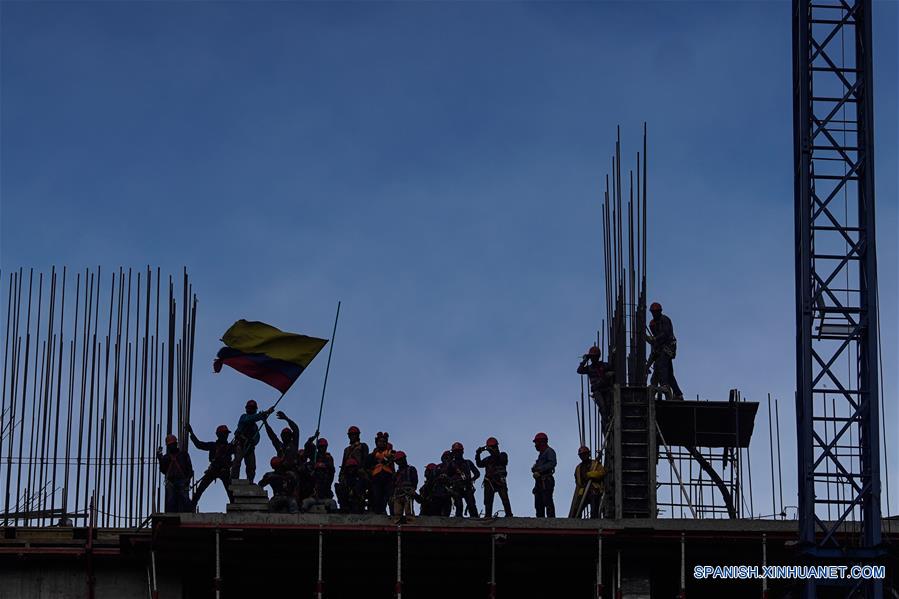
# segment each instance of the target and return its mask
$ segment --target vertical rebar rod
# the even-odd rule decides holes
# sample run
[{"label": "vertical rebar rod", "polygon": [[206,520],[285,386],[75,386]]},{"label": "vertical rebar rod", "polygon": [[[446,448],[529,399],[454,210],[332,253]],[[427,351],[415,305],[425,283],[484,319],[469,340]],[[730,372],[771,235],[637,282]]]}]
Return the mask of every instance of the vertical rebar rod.
[{"label": "vertical rebar rod", "polygon": [[90,478],[92,462],[92,446],[94,418],[95,390],[98,375],[97,370],[97,324],[99,319],[100,291],[100,281],[101,273],[99,265],[96,275],[96,292],[91,294],[94,300],[92,320],[93,328],[90,338],[91,344],[91,356],[90,363],[91,373],[89,387],[89,398],[87,442],[87,451],[85,481],[85,505],[87,509],[89,502],[96,507],[94,500],[95,490],[89,490],[87,482]]},{"label": "vertical rebar rod", "polygon": [[[31,334],[30,330],[33,282],[33,268],[31,268],[29,278],[29,288],[27,310],[25,336],[25,353],[24,374],[22,378],[22,398],[21,402],[22,414],[19,439],[17,472],[16,479],[16,492],[15,494],[16,506],[18,506],[21,492],[21,475],[22,463],[21,456],[23,455],[24,439],[24,425],[27,408],[27,392]],[[14,521],[18,524],[18,516]]]},{"label": "vertical rebar rod", "polygon": [[175,353],[175,308],[173,283],[170,275],[169,282],[168,323],[169,327],[168,345],[169,349],[168,355],[167,374],[168,387],[167,394],[167,415],[166,434],[171,434],[173,429],[174,377]]},{"label": "vertical rebar rod", "polygon": [[776,428],[777,450],[778,478],[780,505],[780,513],[784,519],[785,517],[783,496],[782,473],[781,450],[779,420],[779,403],[776,397],[775,399],[775,416]]},{"label": "vertical rebar rod", "polygon": [[775,451],[773,439],[773,417],[771,407],[771,396],[769,392],[767,396],[769,439],[770,469],[771,471],[771,482],[772,516],[776,519],[778,512],[776,498],[777,500],[776,491],[777,487],[775,478],[774,461],[774,451]]},{"label": "vertical rebar rod", "polygon": [[51,485],[52,490],[50,508],[51,516],[55,512],[56,500],[57,479],[59,452],[59,428],[60,414],[62,406],[61,396],[62,390],[62,381],[65,338],[64,336],[66,287],[67,275],[67,267],[64,266],[62,273],[62,284],[60,308],[60,317],[58,337],[59,344],[56,395],[56,405],[55,414]]},{"label": "vertical rebar rod", "polygon": [[90,330],[91,296],[93,289],[93,275],[85,268],[85,301],[83,317],[84,323],[81,342],[82,350],[80,390],[79,420],[77,442],[74,504],[76,511],[79,507],[81,495],[81,470],[83,450],[83,430],[85,410],[86,388],[86,376],[89,334]]},{"label": "vertical rebar rod", "polygon": [[144,326],[143,347],[141,361],[140,421],[139,425],[140,437],[138,444],[139,473],[138,494],[138,514],[142,519],[144,512],[145,458],[147,454],[146,449],[146,430],[148,423],[147,387],[149,338],[150,310],[152,279],[152,271],[148,265],[146,273],[146,289],[144,311]]},{"label": "vertical rebar rod", "polygon": [[65,454],[62,499],[62,513],[68,513],[69,497],[69,482],[72,434],[74,398],[74,377],[76,360],[78,329],[80,310],[80,287],[81,273],[76,272],[76,288],[75,292],[76,304],[74,311],[74,324],[73,337],[69,344],[68,394]]}]

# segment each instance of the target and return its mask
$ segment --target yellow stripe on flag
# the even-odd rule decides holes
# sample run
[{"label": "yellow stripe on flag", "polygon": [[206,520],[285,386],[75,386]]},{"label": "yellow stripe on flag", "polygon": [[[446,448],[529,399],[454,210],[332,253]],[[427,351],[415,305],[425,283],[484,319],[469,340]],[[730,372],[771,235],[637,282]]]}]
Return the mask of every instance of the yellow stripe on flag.
[{"label": "yellow stripe on flag", "polygon": [[272,358],[293,363],[305,368],[328,342],[327,340],[294,333],[284,332],[270,325],[260,322],[241,319],[232,325],[222,337],[222,341],[231,348],[247,353],[255,353],[264,354]]}]

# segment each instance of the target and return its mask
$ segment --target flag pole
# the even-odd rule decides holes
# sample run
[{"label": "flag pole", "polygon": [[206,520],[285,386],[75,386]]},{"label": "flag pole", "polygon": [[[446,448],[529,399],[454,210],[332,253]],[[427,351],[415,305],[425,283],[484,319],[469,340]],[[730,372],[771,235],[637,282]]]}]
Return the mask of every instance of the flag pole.
[{"label": "flag pole", "polygon": [[339,317],[341,302],[338,300],[337,310],[334,323],[326,368],[320,404],[320,408],[316,428],[316,436],[318,436],[322,416],[324,400],[333,348],[335,343],[337,325]]}]

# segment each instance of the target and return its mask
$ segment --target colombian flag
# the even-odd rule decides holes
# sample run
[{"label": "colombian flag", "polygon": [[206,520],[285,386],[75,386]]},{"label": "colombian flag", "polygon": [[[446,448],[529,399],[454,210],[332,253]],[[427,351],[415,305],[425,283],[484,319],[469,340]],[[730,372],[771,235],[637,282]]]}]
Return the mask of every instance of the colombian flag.
[{"label": "colombian flag", "polygon": [[283,331],[262,322],[248,321],[242,319],[233,324],[220,339],[227,345],[219,351],[213,365],[215,372],[220,372],[222,365],[227,365],[248,376],[264,382],[280,391],[284,394],[326,344],[328,340]]}]

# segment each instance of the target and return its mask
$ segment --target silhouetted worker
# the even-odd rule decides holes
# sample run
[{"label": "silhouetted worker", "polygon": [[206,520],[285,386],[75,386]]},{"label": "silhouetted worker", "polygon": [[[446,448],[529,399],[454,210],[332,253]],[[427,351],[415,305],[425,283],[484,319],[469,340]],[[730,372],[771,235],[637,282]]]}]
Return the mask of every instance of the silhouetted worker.
[{"label": "silhouetted worker", "polygon": [[231,491],[231,471],[234,449],[233,445],[228,439],[230,432],[227,426],[223,424],[218,426],[215,431],[217,440],[208,442],[199,441],[189,423],[187,429],[191,441],[200,451],[208,451],[209,465],[195,488],[192,504],[195,510],[204,491],[216,480],[221,480],[229,499],[233,502]]},{"label": "silhouetted worker", "polygon": [[179,451],[177,437],[170,434],[165,438],[166,448],[166,453],[162,454],[162,448],[157,448],[156,456],[160,471],[164,476],[165,500],[165,512],[193,512],[193,506],[189,497],[189,484],[194,474],[188,451]]},{"label": "silhouetted worker", "polygon": [[[340,471],[338,475],[338,501],[342,492],[341,486],[347,484],[345,473],[346,464],[351,459],[355,460],[358,466],[366,464],[369,453],[369,449],[366,443],[360,441],[360,437],[361,433],[359,428],[355,426],[350,426],[347,431],[349,443],[347,447],[343,449],[343,455],[341,463]],[[365,479],[365,471],[354,467],[354,473]]]},{"label": "silhouetted worker", "polygon": [[393,514],[402,521],[406,516],[410,517],[414,516],[414,499],[418,484],[418,476],[417,469],[413,466],[408,464],[406,454],[402,451],[397,451],[395,455],[396,472],[394,477],[393,506]]},{"label": "silhouetted worker", "polygon": [[585,509],[589,506],[591,519],[599,517],[600,504],[603,491],[603,482],[606,472],[599,457],[595,459],[591,458],[591,450],[583,445],[578,451],[578,455],[581,461],[575,468],[575,477],[576,487],[569,514],[569,518],[579,518]]},{"label": "silhouetted worker", "polygon": [[431,516],[440,515],[439,511],[436,507],[434,500],[434,488],[436,480],[436,475],[438,467],[436,463],[430,463],[425,467],[424,474],[424,482],[416,496],[421,506],[420,513],[423,516]]},{"label": "silhouetted worker", "polygon": [[376,436],[375,449],[368,457],[367,466],[370,476],[370,511],[377,514],[386,514],[388,500],[392,497],[395,469],[395,455],[388,441],[389,435],[385,432],[378,432]]},{"label": "silhouetted worker", "polygon": [[608,363],[601,360],[602,355],[599,347],[593,345],[583,356],[580,364],[577,369],[577,374],[587,375],[590,383],[590,393],[593,399],[599,407],[604,419],[608,414],[609,397],[607,392],[611,387],[614,375]]},{"label": "silhouetted worker", "polygon": [[340,511],[344,513],[359,514],[363,513],[365,509],[365,495],[367,483],[364,470],[355,457],[350,457],[343,464],[340,474],[341,479],[335,487],[338,502]]},{"label": "silhouetted worker", "polygon": [[553,498],[554,486],[554,470],[557,464],[556,452],[548,444],[548,438],[545,433],[540,432],[535,435],[533,442],[538,453],[537,460],[531,470],[535,481],[534,489],[536,517],[540,518],[545,517],[555,517],[555,510]]},{"label": "silhouetted worker", "polygon": [[269,502],[269,511],[274,512],[280,512],[297,513],[299,509],[295,495],[296,474],[285,466],[285,459],[279,456],[275,456],[269,461],[273,471],[265,473],[259,483],[261,487],[271,486],[273,495]]},{"label": "silhouetted worker", "polygon": [[452,464],[453,458],[452,453],[448,450],[443,452],[441,458],[441,462],[437,467],[435,474],[435,480],[431,496],[436,514],[445,517],[450,517],[454,500],[453,489],[450,476],[454,468]]},{"label": "silhouetted worker", "polygon": [[305,498],[302,505],[302,510],[306,513],[318,505],[323,506],[328,513],[336,512],[338,508],[337,503],[333,500],[334,495],[331,489],[335,475],[335,469],[333,457],[327,450],[329,444],[325,438],[318,438],[317,444],[316,460],[312,468],[313,490],[312,496]]},{"label": "silhouetted worker", "polygon": [[246,404],[245,408],[246,412],[240,416],[234,438],[235,453],[231,473],[232,479],[239,478],[241,462],[245,464],[247,479],[251,483],[255,480],[256,464],[255,448],[259,441],[259,432],[256,422],[264,419],[273,412],[273,407],[259,413],[256,401],[251,399]]},{"label": "silhouetted worker", "polygon": [[[451,448],[452,460],[450,474],[450,480],[453,487],[453,495],[455,506],[455,515],[462,518],[466,511],[471,518],[477,518],[479,515],[476,503],[474,482],[480,477],[480,472],[472,461],[464,457],[464,446],[459,442],[454,442]],[[465,507],[463,511],[463,500]]]},{"label": "silhouetted worker", "polygon": [[652,316],[649,326],[651,335],[647,336],[647,341],[652,347],[648,363],[653,366],[651,384],[667,395],[670,399],[683,400],[683,394],[675,378],[673,367],[673,360],[676,356],[677,344],[670,318],[662,314],[662,306],[656,302],[651,304],[650,309]]},{"label": "silhouetted worker", "polygon": [[286,421],[288,426],[283,428],[280,434],[280,438],[275,435],[274,431],[267,421],[263,419],[263,424],[267,434],[278,456],[284,458],[284,467],[290,469],[295,469],[299,463],[300,455],[298,444],[299,442],[299,426],[282,411],[279,411],[275,414],[278,419]]},{"label": "silhouetted worker", "polygon": [[[485,518],[493,516],[493,503],[495,494],[499,494],[502,502],[505,516],[509,517],[513,516],[508,494],[507,477],[508,456],[506,452],[500,452],[497,438],[491,437],[486,440],[485,446],[479,447],[476,452],[475,461],[477,467],[485,469],[483,486],[484,492]],[[484,459],[480,456],[485,450],[488,454]]]}]

